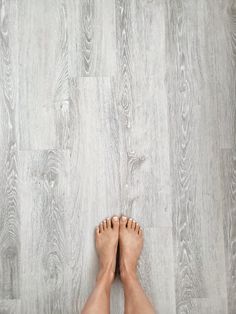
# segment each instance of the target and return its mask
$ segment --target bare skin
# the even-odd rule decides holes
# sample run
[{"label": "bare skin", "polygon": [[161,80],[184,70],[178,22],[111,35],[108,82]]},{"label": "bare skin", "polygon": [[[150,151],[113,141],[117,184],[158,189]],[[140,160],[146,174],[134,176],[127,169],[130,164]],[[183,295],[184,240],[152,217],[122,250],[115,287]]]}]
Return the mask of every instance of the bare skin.
[{"label": "bare skin", "polygon": [[85,305],[82,314],[110,314],[110,294],[111,286],[115,276],[116,259],[118,243],[119,240],[120,266],[120,274],[124,289],[125,301],[125,314],[142,314],[155,314],[154,309],[145,294],[141,286],[137,276],[137,263],[143,247],[143,232],[138,223],[133,220],[123,216],[119,219],[116,215],[113,218],[104,220],[96,229],[96,247],[99,259],[99,271],[97,276],[96,285]]},{"label": "bare skin", "polygon": [[125,301],[125,314],[155,314],[155,310],[145,294],[142,288],[137,275],[137,263],[143,247],[143,231],[138,224],[133,219],[122,216],[120,220],[119,245],[120,247],[120,274],[124,289]]},{"label": "bare skin", "polygon": [[118,244],[119,234],[119,219],[116,215],[111,219],[107,219],[102,222],[96,229],[96,248],[99,260],[99,271],[97,276],[95,288],[88,299],[81,314],[99,314],[101,313],[106,314],[110,313],[110,294],[111,286],[115,276],[116,258]]}]

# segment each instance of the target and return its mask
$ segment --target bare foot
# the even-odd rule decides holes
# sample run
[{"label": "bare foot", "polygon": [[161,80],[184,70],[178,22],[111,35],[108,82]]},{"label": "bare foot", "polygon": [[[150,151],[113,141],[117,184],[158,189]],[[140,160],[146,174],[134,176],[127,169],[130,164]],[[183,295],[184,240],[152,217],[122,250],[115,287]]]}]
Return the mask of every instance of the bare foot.
[{"label": "bare foot", "polygon": [[132,218],[128,219],[124,215],[120,219],[119,245],[120,261],[120,271],[121,279],[123,282],[128,278],[132,277],[136,278],[137,265],[138,259],[141,253],[143,245],[143,232],[138,223],[136,223]]},{"label": "bare foot", "polygon": [[111,284],[114,278],[116,263],[116,258],[118,242],[119,232],[119,219],[116,215],[111,219],[109,218],[104,220],[96,229],[96,247],[99,259],[99,272],[97,277],[97,281],[104,279],[108,284]]}]

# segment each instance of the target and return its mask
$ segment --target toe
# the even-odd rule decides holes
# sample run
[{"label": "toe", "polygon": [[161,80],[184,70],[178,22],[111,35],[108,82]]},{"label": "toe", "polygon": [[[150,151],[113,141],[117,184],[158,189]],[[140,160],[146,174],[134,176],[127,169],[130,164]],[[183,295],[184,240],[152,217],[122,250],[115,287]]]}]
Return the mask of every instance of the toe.
[{"label": "toe", "polygon": [[119,220],[118,216],[113,216],[112,219],[112,225],[113,229],[117,230],[119,227]]},{"label": "toe", "polygon": [[142,238],[143,234],[143,230],[140,226],[139,233],[138,233]]},{"label": "toe", "polygon": [[135,230],[138,234],[139,233],[140,227],[138,223],[136,223],[136,227]]},{"label": "toe", "polygon": [[120,221],[120,227],[122,228],[126,228],[127,222],[127,217],[125,216],[121,216]]},{"label": "toe", "polygon": [[132,227],[132,220],[133,222],[132,218],[129,218],[128,220],[128,224],[127,225],[128,229],[131,229]]},{"label": "toe", "polygon": [[99,227],[97,225],[96,230],[96,235],[97,237],[100,233]]},{"label": "toe", "polygon": [[103,229],[106,230],[107,228],[107,223],[105,219],[103,222]]},{"label": "toe", "polygon": [[136,221],[134,219],[132,222],[132,229],[135,230],[136,226]]},{"label": "toe", "polygon": [[107,227],[108,229],[111,228],[111,219],[109,218],[107,218],[106,222],[107,220]]},{"label": "toe", "polygon": [[103,231],[103,224],[101,222],[99,225],[99,230],[101,234]]}]

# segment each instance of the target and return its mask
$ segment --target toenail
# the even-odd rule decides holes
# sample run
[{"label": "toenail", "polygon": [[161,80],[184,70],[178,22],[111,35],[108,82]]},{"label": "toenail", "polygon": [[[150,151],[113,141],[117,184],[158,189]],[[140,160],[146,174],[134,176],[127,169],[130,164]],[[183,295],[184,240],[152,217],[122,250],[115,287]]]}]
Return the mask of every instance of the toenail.
[{"label": "toenail", "polygon": [[119,219],[117,218],[119,217],[115,216],[112,218],[117,221]]},{"label": "toenail", "polygon": [[124,216],[122,216],[122,220],[126,220],[126,217]]}]

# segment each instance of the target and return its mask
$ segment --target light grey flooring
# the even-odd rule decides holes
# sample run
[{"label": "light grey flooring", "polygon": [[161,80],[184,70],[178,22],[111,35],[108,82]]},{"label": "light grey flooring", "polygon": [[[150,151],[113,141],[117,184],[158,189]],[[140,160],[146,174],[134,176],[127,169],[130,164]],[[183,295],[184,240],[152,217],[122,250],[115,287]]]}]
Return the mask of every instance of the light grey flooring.
[{"label": "light grey flooring", "polygon": [[[94,228],[104,217],[123,213],[133,217],[144,227],[145,245],[139,264],[139,273],[143,286],[153,302],[159,314],[236,314],[236,139],[235,135],[236,99],[236,0],[228,0],[0,0],[0,314],[47,314],[68,314],[79,313],[94,283],[97,265],[94,243]],[[116,280],[112,293],[112,314],[123,313],[123,294],[120,283]]]}]

